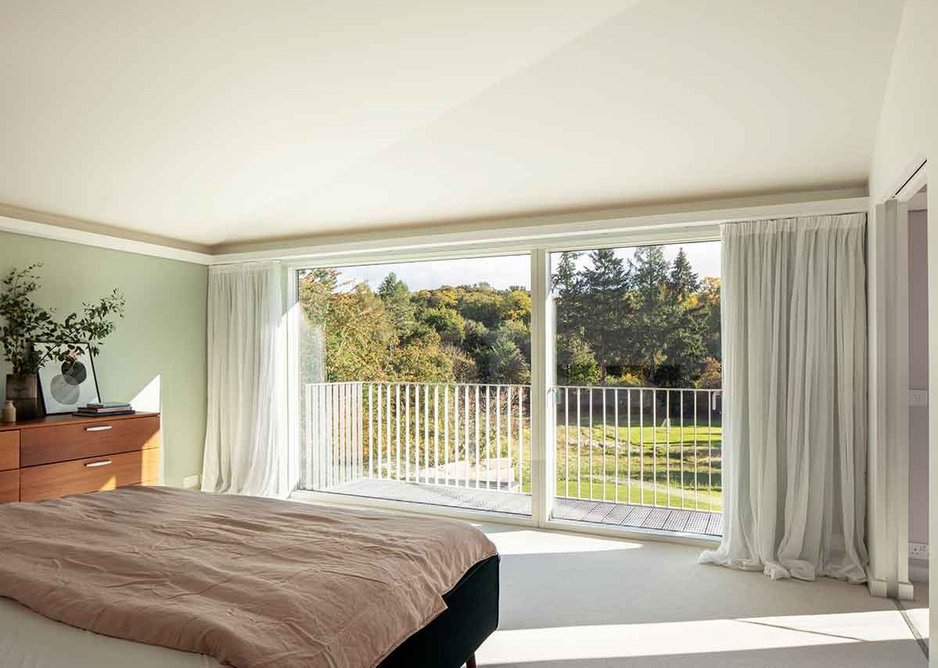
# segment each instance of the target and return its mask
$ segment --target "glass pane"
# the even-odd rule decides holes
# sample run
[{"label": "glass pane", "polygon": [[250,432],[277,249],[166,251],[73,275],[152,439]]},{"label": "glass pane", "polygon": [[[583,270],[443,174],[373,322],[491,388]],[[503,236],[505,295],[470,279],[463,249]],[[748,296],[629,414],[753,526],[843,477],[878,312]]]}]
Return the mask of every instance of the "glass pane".
[{"label": "glass pane", "polygon": [[676,532],[718,535],[722,532],[721,422],[722,408],[720,323],[719,242],[556,253],[552,257],[552,293],[555,300],[557,383],[551,390],[556,406],[556,494],[553,517]]},{"label": "glass pane", "polygon": [[302,471],[301,487],[312,490],[525,515],[531,514],[530,463],[530,324],[529,255],[302,270],[298,274],[299,303],[304,316],[300,342],[300,423]]}]

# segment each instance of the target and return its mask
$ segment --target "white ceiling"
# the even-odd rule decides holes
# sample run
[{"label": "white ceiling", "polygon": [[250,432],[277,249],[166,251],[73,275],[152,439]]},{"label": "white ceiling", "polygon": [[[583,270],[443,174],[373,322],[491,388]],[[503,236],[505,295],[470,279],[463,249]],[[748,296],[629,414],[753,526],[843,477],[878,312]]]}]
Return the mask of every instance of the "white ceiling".
[{"label": "white ceiling", "polygon": [[0,0],[0,203],[205,245],[555,211],[755,193],[862,185],[866,181],[902,0],[515,0],[508,1],[390,0],[227,0]]}]

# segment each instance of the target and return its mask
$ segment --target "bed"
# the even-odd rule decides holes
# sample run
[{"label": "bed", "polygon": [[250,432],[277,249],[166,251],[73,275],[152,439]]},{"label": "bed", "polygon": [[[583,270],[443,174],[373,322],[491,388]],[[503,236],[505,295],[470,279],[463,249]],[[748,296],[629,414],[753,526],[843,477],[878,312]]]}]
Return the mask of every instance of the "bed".
[{"label": "bed", "polygon": [[0,663],[4,666],[116,666],[189,668],[221,666],[461,666],[498,624],[498,556],[492,544],[475,529],[461,522],[242,497],[208,495],[165,488],[129,488],[38,503],[0,506]]}]

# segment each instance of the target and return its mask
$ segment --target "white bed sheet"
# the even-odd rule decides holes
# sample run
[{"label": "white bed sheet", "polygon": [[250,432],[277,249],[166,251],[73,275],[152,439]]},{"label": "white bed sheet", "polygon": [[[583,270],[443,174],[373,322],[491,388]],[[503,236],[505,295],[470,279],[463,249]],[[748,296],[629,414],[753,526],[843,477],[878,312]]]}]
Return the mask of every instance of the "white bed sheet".
[{"label": "white bed sheet", "polygon": [[211,657],[104,636],[66,625],[44,617],[9,599],[0,598],[0,667],[5,668],[107,668],[220,668],[221,664]]}]

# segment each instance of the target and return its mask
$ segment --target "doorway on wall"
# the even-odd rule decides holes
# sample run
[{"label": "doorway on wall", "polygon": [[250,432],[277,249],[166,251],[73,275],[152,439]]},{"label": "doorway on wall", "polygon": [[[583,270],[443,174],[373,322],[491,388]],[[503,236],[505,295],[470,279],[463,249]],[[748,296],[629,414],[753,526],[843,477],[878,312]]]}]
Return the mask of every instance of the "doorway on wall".
[{"label": "doorway on wall", "polygon": [[366,499],[399,502],[527,517],[531,516],[531,336],[530,255],[516,255],[298,268],[295,275],[296,297],[302,314],[298,335],[296,402],[301,459],[300,489]]},{"label": "doorway on wall", "polygon": [[900,309],[907,309],[907,317],[899,317],[896,345],[901,356],[907,356],[907,366],[900,368],[896,397],[899,410],[898,433],[901,446],[897,453],[899,478],[895,488],[901,492],[896,502],[903,505],[902,490],[907,487],[906,512],[907,520],[894,528],[898,539],[897,603],[911,630],[927,655],[929,639],[929,514],[931,491],[930,480],[930,423],[936,419],[929,400],[930,369],[929,332],[935,313],[931,305],[934,295],[929,296],[929,263],[928,236],[935,233],[928,229],[926,162],[922,163],[886,203],[887,219],[898,224],[899,258],[907,266],[899,274]]},{"label": "doorway on wall", "polygon": [[913,585],[922,585],[928,582],[929,536],[929,426],[928,403],[929,398],[928,299],[928,268],[927,245],[928,235],[927,186],[924,186],[907,201],[908,217],[909,352],[909,575]]},{"label": "doorway on wall", "polygon": [[556,252],[551,255],[551,286],[555,317],[554,350],[556,383],[549,388],[555,409],[552,445],[555,453],[553,518],[570,522],[616,525],[637,529],[710,536],[722,536],[722,384],[720,302],[720,241],[634,246]]}]

